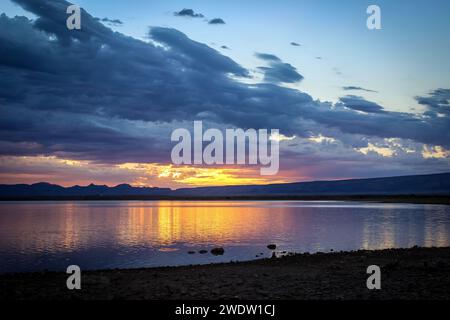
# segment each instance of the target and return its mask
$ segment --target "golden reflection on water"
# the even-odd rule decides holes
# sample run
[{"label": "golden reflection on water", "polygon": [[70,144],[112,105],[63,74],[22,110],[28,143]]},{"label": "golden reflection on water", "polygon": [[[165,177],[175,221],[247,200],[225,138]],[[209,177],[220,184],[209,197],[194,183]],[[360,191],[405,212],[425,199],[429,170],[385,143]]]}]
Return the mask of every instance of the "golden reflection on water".
[{"label": "golden reflection on water", "polygon": [[38,253],[72,252],[78,250],[88,250],[92,247],[114,248],[127,247],[153,248],[168,252],[175,250],[180,246],[204,246],[213,245],[264,246],[273,241],[296,251],[317,251],[329,248],[349,250],[354,249],[379,249],[417,245],[432,246],[449,246],[450,213],[447,206],[418,206],[400,210],[394,206],[371,205],[359,208],[357,204],[347,206],[325,203],[311,207],[310,203],[292,202],[170,202],[166,201],[154,202],[119,201],[115,202],[50,202],[0,203],[0,251],[13,250],[23,253]]},{"label": "golden reflection on water", "polygon": [[[363,225],[362,238],[362,248],[368,250],[404,247],[411,247],[415,245],[419,245],[427,247],[446,247],[450,245],[449,238],[449,212],[442,208],[448,209],[448,207],[442,206],[424,206],[424,214],[420,215],[420,219],[411,215],[409,211],[401,211],[399,212],[394,209],[386,209],[381,213],[377,213],[377,217],[369,216],[365,217]],[[400,221],[399,222],[399,218],[404,218]]]},{"label": "golden reflection on water", "polygon": [[434,246],[441,247],[445,247],[449,246],[449,236],[448,231],[444,222],[446,218],[446,214],[444,210],[440,209],[435,216],[427,215],[425,217],[425,238],[424,245],[428,247]]},{"label": "golden reflection on water", "polygon": [[[376,213],[380,216],[374,217],[370,215],[365,217],[363,225],[362,240],[362,244],[361,248],[366,250],[370,250],[388,248],[392,248],[396,247],[396,237],[395,239],[396,232],[394,228],[394,222],[393,220],[395,213],[392,213],[390,209],[388,209],[381,213]],[[376,218],[378,221],[377,225],[374,223]],[[378,230],[374,230],[375,226]]]},{"label": "golden reflection on water", "polygon": [[176,202],[157,202],[154,207],[137,207],[132,203],[127,210],[129,214],[120,216],[124,220],[119,221],[118,240],[122,245],[142,244],[170,246],[180,242],[195,244],[202,243],[213,243],[220,245],[230,242],[242,243],[247,239],[256,239],[261,235],[267,234],[272,230],[282,229],[284,225],[288,224],[292,215],[287,214],[288,208],[279,208],[275,209],[229,205],[221,203],[193,203],[189,204]]}]

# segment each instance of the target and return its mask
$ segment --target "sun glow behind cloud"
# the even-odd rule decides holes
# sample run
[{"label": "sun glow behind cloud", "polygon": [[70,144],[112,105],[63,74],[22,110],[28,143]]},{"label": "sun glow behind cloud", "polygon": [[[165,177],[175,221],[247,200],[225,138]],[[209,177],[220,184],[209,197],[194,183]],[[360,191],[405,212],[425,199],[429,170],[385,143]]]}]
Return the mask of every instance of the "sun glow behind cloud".
[{"label": "sun glow behind cloud", "polygon": [[322,135],[318,135],[316,136],[312,136],[308,138],[309,141],[317,143],[324,143],[322,142],[328,143],[332,143],[336,142],[336,139],[330,137],[326,137]]},{"label": "sun glow behind cloud", "polygon": [[[213,186],[278,183],[290,182],[293,178],[280,176],[276,179],[260,176],[258,166],[239,167],[241,166],[225,167],[178,166],[171,164],[149,163],[128,163],[113,165],[66,159],[61,159],[54,157],[40,156],[42,157],[0,157],[0,180],[4,183],[10,183],[9,180],[17,181],[20,177],[20,183],[33,183],[37,181],[55,183],[66,186],[71,186],[75,184],[86,185],[93,182],[97,184],[116,185],[122,183],[129,183],[135,186],[152,186],[176,188],[194,186]],[[19,175],[14,169],[26,172]],[[7,172],[6,168],[12,169]]]},{"label": "sun glow behind cloud", "polygon": [[450,151],[443,148],[444,147],[438,146],[432,146],[424,145],[423,148],[422,154],[423,158],[428,159],[433,158],[437,159],[448,158],[450,157]]},{"label": "sun glow behind cloud", "polygon": [[[260,176],[258,167],[211,167],[189,166],[177,166],[170,164],[157,164],[128,163],[119,165],[118,168],[140,173],[138,179],[133,183],[136,185],[147,186],[151,182],[160,185],[164,185],[168,184],[183,186],[217,186],[232,185],[255,184],[263,184],[274,183],[273,177],[269,178]],[[289,181],[289,179],[280,178],[274,181],[280,183]]]},{"label": "sun glow behind cloud", "polygon": [[176,166],[172,164],[148,163],[101,164],[92,162],[68,159],[62,159],[52,156],[39,156],[37,157],[0,157],[0,183],[25,183],[46,182],[58,184],[65,186],[80,185],[87,185],[93,182],[112,186],[123,183],[127,183],[137,186],[166,187],[174,188],[202,186],[217,186],[234,185],[279,183],[295,181],[294,177],[280,176],[276,178],[260,176],[259,166],[249,166],[245,167],[237,166],[218,167],[184,166]]},{"label": "sun glow behind cloud", "polygon": [[389,158],[394,156],[396,152],[388,147],[379,147],[369,142],[368,147],[356,149],[360,152],[366,155],[372,152],[372,153],[376,153],[384,157],[388,157]]}]

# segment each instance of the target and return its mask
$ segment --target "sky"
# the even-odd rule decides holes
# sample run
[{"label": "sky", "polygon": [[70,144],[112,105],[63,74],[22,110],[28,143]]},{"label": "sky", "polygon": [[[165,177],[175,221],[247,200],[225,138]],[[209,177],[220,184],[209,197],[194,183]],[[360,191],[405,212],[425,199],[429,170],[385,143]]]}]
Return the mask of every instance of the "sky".
[{"label": "sky", "polygon": [[[81,31],[68,31],[65,25],[67,1],[0,0],[0,183],[33,183],[43,181],[65,185],[94,183],[112,185],[127,183],[135,185],[170,187],[285,182],[450,172],[450,60],[450,1],[368,1],[358,0],[334,1],[255,1],[213,0],[171,1],[77,1],[83,10]],[[259,176],[259,169],[251,166],[174,166],[170,160],[170,134],[177,127],[191,128],[194,120],[202,120],[211,128],[277,128],[287,139],[281,142],[280,174],[269,177]],[[381,8],[382,30],[368,30],[366,8],[373,3]]]}]

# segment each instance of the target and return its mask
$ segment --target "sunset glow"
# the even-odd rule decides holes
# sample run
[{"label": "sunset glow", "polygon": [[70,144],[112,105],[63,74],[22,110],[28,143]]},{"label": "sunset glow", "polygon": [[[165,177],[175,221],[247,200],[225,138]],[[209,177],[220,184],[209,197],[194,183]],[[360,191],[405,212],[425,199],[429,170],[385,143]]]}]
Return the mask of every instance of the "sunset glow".
[{"label": "sunset glow", "polygon": [[[237,14],[232,0],[221,4],[211,1],[178,3],[157,1],[138,1],[132,4],[80,0],[78,4],[83,10],[80,29],[69,29],[64,22],[67,14],[64,0],[46,1],[36,7],[31,0],[6,0],[0,15],[0,44],[3,49],[0,62],[0,184],[30,184],[45,182],[66,186],[95,184],[113,186],[126,183],[135,186],[179,188],[205,186],[245,185],[439,173],[450,171],[450,87],[450,46],[441,39],[448,39],[448,2],[439,1],[432,7],[436,17],[425,21],[420,15],[429,9],[426,2],[405,8],[388,0],[378,4],[387,12],[409,12],[389,20],[390,25],[380,29],[367,29],[367,5],[356,1],[342,6],[330,1],[305,3],[292,1],[282,6],[273,3],[262,5],[254,0],[238,3],[242,14]],[[270,132],[267,146],[280,145],[276,149],[268,148],[271,160],[262,162],[259,141],[257,162],[223,161],[229,151],[225,140],[227,132]],[[192,154],[196,149],[209,150],[200,162],[191,154],[174,159],[172,152],[181,141],[172,140],[172,134],[180,130],[193,139],[181,149]],[[413,21],[423,21],[420,34],[414,33]],[[204,23],[217,15],[221,16],[217,24]],[[417,75],[417,80],[405,81],[411,74]],[[248,159],[252,142],[244,149]],[[200,135],[196,134],[196,123],[201,125]],[[292,15],[296,12],[304,14],[302,19]],[[203,133],[215,134],[204,140]],[[267,20],[276,21],[277,29]]]},{"label": "sunset glow", "polygon": [[78,185],[89,185],[92,181],[90,177],[96,177],[96,183],[114,186],[123,183],[124,180],[135,186],[144,186],[148,187],[155,186],[175,188],[183,187],[210,186],[281,183],[294,181],[299,177],[289,177],[288,173],[284,176],[279,175],[276,179],[260,176],[258,167],[238,166],[231,167],[227,166],[217,167],[177,166],[171,164],[147,163],[128,163],[112,165],[99,164],[88,161],[82,161],[66,159],[62,159],[53,156],[49,157],[6,157],[0,158],[0,168],[15,168],[28,173],[7,173],[2,170],[0,172],[0,179],[6,183],[10,182],[31,183],[40,181],[58,184],[65,186]]}]

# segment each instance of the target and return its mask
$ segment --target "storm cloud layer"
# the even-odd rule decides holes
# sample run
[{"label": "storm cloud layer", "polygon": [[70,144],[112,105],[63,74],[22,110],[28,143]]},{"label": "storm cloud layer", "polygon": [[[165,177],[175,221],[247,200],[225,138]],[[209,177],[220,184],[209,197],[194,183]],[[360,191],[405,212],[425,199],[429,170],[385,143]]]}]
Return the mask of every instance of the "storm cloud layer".
[{"label": "storm cloud layer", "polygon": [[[382,106],[358,96],[344,96],[335,104],[315,100],[306,93],[279,84],[303,81],[303,76],[290,64],[271,54],[256,54],[267,66],[259,67],[264,76],[264,83],[247,84],[252,74],[246,68],[207,45],[193,40],[180,31],[171,28],[153,27],[148,30],[148,43],[113,31],[82,10],[82,29],[70,31],[66,27],[66,9],[69,3],[64,1],[49,1],[15,0],[15,2],[38,17],[34,22],[25,17],[0,16],[0,154],[4,156],[32,155],[47,155],[105,163],[169,161],[170,153],[168,144],[171,130],[184,122],[200,120],[226,127],[255,128],[280,128],[283,135],[308,138],[312,135],[327,132],[353,146],[361,147],[361,135],[365,138],[362,146],[368,147],[368,139],[396,138],[450,149],[450,89],[438,89],[416,99],[425,109],[423,115],[388,111]],[[194,12],[178,13],[193,16]]]}]

